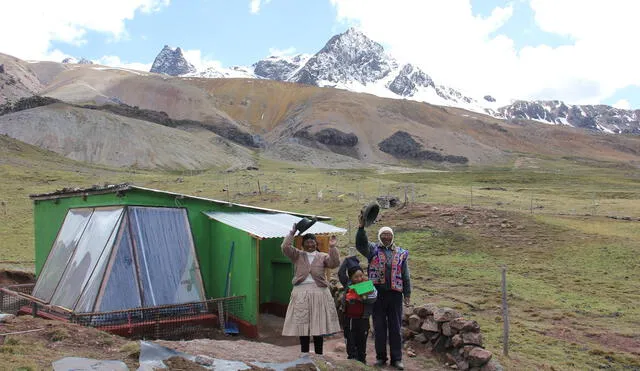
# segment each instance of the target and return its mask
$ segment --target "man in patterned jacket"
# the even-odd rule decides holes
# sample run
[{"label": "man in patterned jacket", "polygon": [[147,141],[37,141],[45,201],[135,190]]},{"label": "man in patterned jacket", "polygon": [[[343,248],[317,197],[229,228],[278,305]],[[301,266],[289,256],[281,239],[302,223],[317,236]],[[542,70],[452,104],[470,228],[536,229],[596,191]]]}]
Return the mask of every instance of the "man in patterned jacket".
[{"label": "man in patterned jacket", "polygon": [[364,228],[365,222],[362,212],[359,217],[359,228],[356,235],[356,247],[359,252],[366,257],[369,263],[368,270],[368,277],[374,284],[378,292],[378,298],[374,305],[373,312],[373,323],[375,338],[376,366],[384,366],[388,360],[387,353],[387,338],[389,345],[391,366],[400,370],[404,369],[402,361],[402,336],[401,332],[403,309],[403,301],[407,306],[410,302],[411,288],[408,262],[409,252],[394,244],[394,237],[393,230],[389,227],[382,227],[378,232],[378,242],[374,243],[369,242]]}]

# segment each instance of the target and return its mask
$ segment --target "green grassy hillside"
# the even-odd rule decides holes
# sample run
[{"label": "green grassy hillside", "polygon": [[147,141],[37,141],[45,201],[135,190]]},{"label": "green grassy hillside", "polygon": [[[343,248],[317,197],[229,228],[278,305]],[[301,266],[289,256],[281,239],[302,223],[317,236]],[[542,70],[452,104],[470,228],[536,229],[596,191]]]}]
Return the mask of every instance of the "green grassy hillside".
[{"label": "green grassy hillside", "polygon": [[[333,216],[335,224],[348,228],[350,232],[340,238],[340,247],[353,246],[356,218],[362,205],[380,195],[393,195],[410,202],[403,208],[382,210],[380,224],[395,227],[397,243],[410,250],[415,303],[433,302],[441,306],[449,306],[480,322],[487,346],[508,370],[578,370],[604,368],[623,370],[640,368],[639,304],[640,240],[640,177],[636,168],[619,163],[603,162],[574,158],[521,156],[503,168],[472,168],[456,172],[415,171],[408,169],[368,170],[312,169],[256,159],[259,169],[227,172],[217,168],[202,172],[153,172],[92,166],[72,161],[0,135],[0,252],[3,267],[29,267],[33,258],[33,238],[31,204],[28,195],[72,186],[85,187],[93,185],[128,181],[142,186],[274,208]],[[509,358],[501,355],[500,269],[506,265],[511,323]],[[375,237],[376,227],[369,230],[370,239]]]}]

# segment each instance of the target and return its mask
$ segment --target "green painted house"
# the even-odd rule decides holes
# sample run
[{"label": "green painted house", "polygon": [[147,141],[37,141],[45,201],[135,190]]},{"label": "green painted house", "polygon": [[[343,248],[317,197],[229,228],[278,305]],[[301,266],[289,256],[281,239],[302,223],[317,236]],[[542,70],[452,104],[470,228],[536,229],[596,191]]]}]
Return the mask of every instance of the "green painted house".
[{"label": "green painted house", "polygon": [[[163,305],[227,297],[242,297],[242,308],[237,317],[245,324],[241,329],[246,335],[256,336],[260,312],[283,313],[289,300],[293,270],[292,264],[281,252],[280,245],[294,223],[309,215],[251,206],[151,189],[128,184],[119,184],[85,189],[67,189],[45,194],[31,195],[34,205],[35,251],[37,281],[33,296],[46,303],[58,305],[70,311],[91,312]],[[307,233],[328,234],[343,233],[347,230],[321,222],[331,218],[321,216]]]}]

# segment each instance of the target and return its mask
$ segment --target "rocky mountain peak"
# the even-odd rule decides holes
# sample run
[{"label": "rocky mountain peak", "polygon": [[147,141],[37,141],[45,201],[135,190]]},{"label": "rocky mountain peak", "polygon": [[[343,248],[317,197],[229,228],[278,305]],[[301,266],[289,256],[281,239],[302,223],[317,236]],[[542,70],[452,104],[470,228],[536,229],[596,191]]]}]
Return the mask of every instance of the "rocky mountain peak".
[{"label": "rocky mountain peak", "polygon": [[295,72],[296,72],[306,63],[310,56],[305,54],[299,54],[291,57],[275,56],[269,56],[269,57],[259,61],[252,65],[255,75],[263,78],[284,81],[289,80]]},{"label": "rocky mountain peak", "polygon": [[186,60],[180,47],[174,48],[165,45],[155,59],[150,71],[156,73],[162,73],[173,76],[183,75],[185,74],[197,72],[196,68]]},{"label": "rocky mountain peak", "polygon": [[495,116],[513,121],[522,120],[532,120],[552,124],[565,125],[595,131],[615,133],[640,134],[640,110],[624,110],[605,105],[568,105],[561,101],[555,100],[544,100],[530,101],[518,100],[507,106],[500,107]]},{"label": "rocky mountain peak", "polygon": [[387,84],[387,88],[396,94],[406,97],[411,97],[416,93],[419,87],[435,87],[434,83],[431,77],[418,68],[410,64],[405,64],[401,69],[397,76],[393,80]]},{"label": "rocky mountain peak", "polygon": [[333,36],[318,53],[311,57],[304,67],[293,76],[291,80],[297,82],[313,85],[329,85],[339,83],[359,82],[363,85],[377,81],[387,76],[393,69],[397,68],[397,62],[385,53],[383,46],[369,38],[361,32],[351,27],[347,32]]}]

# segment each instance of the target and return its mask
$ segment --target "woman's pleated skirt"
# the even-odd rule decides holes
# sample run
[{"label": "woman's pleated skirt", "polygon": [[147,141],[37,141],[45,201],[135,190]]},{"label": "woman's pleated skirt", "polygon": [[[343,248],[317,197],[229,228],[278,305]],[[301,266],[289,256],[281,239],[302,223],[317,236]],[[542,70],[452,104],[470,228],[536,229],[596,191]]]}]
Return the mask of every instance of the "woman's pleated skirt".
[{"label": "woman's pleated skirt", "polygon": [[333,334],[341,331],[336,308],[332,297],[328,287],[318,287],[315,283],[295,285],[293,288],[284,323],[282,334],[284,336],[316,336]]}]

